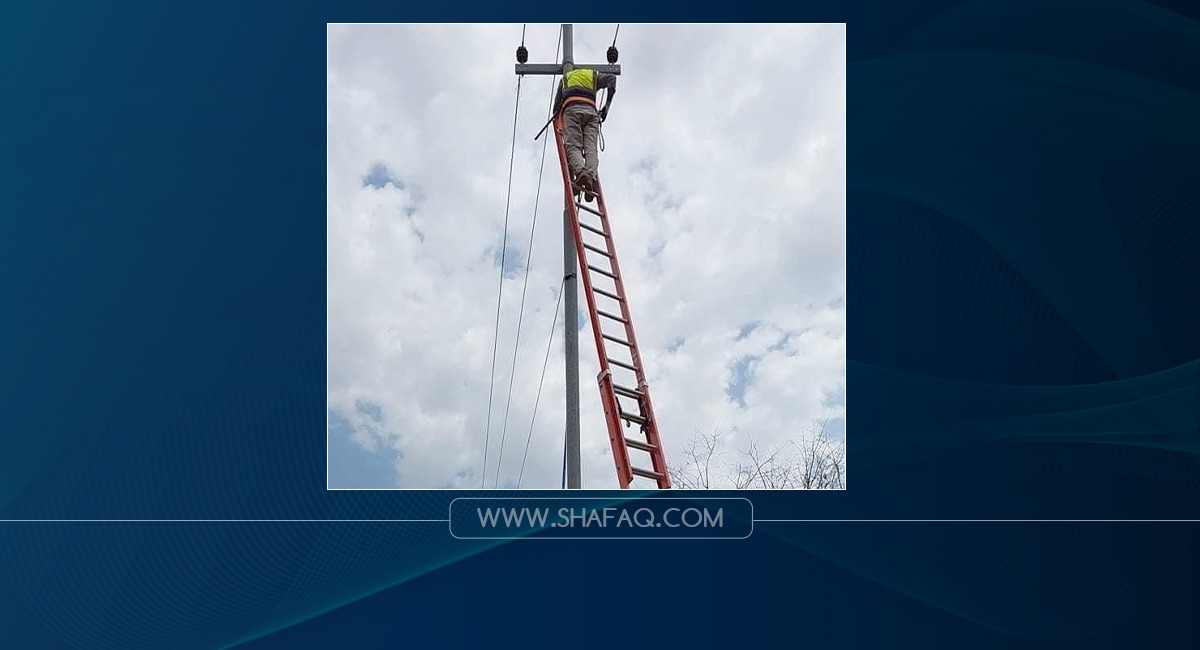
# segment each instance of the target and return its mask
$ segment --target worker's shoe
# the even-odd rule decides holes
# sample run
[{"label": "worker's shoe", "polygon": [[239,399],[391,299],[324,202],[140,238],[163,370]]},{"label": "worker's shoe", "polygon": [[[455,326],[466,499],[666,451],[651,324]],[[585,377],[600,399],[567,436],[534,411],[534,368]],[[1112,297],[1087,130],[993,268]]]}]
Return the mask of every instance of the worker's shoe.
[{"label": "worker's shoe", "polygon": [[591,202],[595,199],[594,190],[594,181],[590,174],[583,174],[581,177],[581,181],[584,191],[584,198],[585,202]]}]

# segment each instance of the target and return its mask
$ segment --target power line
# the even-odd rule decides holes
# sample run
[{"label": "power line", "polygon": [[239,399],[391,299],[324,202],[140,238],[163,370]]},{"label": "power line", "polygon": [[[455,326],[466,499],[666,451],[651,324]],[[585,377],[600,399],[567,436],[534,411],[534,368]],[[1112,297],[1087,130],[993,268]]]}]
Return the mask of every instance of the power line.
[{"label": "power line", "polygon": [[507,230],[510,208],[513,166],[515,158],[515,144],[521,85],[523,74],[518,79],[514,111],[512,143],[510,149],[510,160],[504,224],[501,252],[499,292],[498,291],[491,371],[489,379],[489,394],[487,418],[485,433],[485,450],[481,480],[481,488],[485,487],[486,481],[487,454],[490,441],[490,422],[492,407],[496,353],[498,344],[501,302],[504,276],[504,266],[507,243]]},{"label": "power line", "polygon": [[[519,488],[522,479],[534,426],[537,411],[540,400],[540,396],[548,363],[549,354],[552,347],[554,331],[556,326],[557,316],[562,295],[562,289],[565,279],[560,284],[558,295],[555,302],[555,311],[552,320],[550,335],[544,359],[543,367],[531,419],[531,423],[525,446],[520,470],[517,482],[517,488]],[[564,458],[564,488],[565,486],[565,456]]]},{"label": "power line", "polygon": [[[498,455],[495,485],[498,488],[502,459],[505,448],[507,424],[511,403],[511,399],[523,317],[523,312],[527,290],[537,218],[548,138],[543,141],[543,147],[536,190],[532,222],[527,250],[524,278],[513,354],[506,403],[505,414],[502,429],[502,436]],[[552,104],[555,91],[555,75],[552,74],[550,87]],[[561,27],[559,33],[559,41],[554,48],[557,53],[561,40]],[[552,105],[547,111],[552,111]],[[556,65],[558,60],[556,55]]]},{"label": "power line", "polygon": [[617,34],[620,32],[619,31],[620,24],[617,24],[614,33],[613,41],[612,42],[612,46],[616,45],[617,38]]}]

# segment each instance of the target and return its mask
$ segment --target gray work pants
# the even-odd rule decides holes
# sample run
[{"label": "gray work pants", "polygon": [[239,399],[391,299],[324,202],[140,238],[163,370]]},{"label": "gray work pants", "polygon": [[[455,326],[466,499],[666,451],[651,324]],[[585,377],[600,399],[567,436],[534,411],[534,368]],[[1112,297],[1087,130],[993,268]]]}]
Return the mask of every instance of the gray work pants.
[{"label": "gray work pants", "polygon": [[584,171],[594,179],[597,179],[598,161],[597,145],[601,119],[595,108],[582,104],[574,104],[563,109],[563,118],[564,140],[570,172],[574,178]]}]

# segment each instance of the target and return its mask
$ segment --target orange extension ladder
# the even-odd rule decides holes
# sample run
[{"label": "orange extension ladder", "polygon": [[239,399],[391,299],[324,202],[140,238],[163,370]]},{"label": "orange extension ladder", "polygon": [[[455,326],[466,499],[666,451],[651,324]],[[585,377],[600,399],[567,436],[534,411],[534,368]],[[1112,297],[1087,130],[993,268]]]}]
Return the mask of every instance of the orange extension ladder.
[{"label": "orange extension ladder", "polygon": [[[595,208],[584,203],[573,193],[562,130],[562,117],[553,120],[563,179],[566,205],[570,217],[585,294],[600,365],[598,380],[601,400],[620,487],[626,490],[635,476],[651,479],[662,489],[671,488],[667,465],[652,405],[614,244],[602,188],[597,180],[595,187]],[[631,451],[649,461],[649,469],[644,462],[635,465],[631,459]],[[632,425],[637,425],[637,432],[625,435]]]}]

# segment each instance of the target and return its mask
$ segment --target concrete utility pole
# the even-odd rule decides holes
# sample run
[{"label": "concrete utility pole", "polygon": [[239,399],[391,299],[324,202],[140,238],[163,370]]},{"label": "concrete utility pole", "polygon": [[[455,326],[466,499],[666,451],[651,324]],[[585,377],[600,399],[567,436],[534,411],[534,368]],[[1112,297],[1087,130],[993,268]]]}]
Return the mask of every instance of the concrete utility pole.
[{"label": "concrete utility pole", "polygon": [[[568,489],[579,489],[581,485],[580,464],[579,409],[577,258],[573,232],[570,222],[570,213],[566,202],[574,200],[568,190],[564,198],[563,226],[564,258],[564,333],[566,376],[566,418],[565,439]],[[563,75],[575,68],[590,69],[616,75],[620,75],[620,64],[573,64],[573,32],[571,24],[562,24],[562,64],[547,64],[517,63],[515,69],[516,74],[547,75]]]}]

